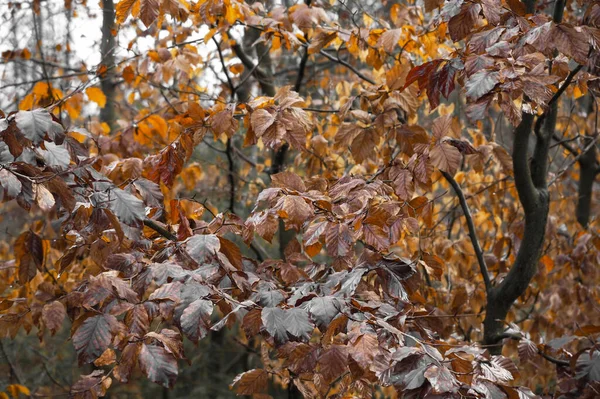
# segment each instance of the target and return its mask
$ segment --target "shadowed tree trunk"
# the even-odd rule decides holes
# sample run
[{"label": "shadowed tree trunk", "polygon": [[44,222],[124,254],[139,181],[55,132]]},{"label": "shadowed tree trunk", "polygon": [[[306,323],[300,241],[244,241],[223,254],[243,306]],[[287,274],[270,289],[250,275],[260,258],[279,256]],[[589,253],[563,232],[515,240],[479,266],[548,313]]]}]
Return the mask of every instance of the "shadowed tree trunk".
[{"label": "shadowed tree trunk", "polygon": [[580,178],[578,188],[578,198],[576,214],[578,222],[585,228],[587,228],[590,218],[593,187],[598,170],[598,166],[596,160],[596,146],[592,145],[581,157],[578,162],[580,169]]},{"label": "shadowed tree trunk", "polygon": [[106,66],[108,70],[101,80],[101,88],[106,98],[106,102],[105,107],[101,110],[100,115],[101,121],[108,124],[112,133],[116,128],[115,92],[114,69],[114,57],[115,39],[113,35],[115,16],[114,0],[102,0],[103,16],[101,46],[101,64]]},{"label": "shadowed tree trunk", "polygon": [[[597,115],[594,111],[595,99],[591,94],[588,98],[588,117],[593,115],[594,119],[593,126],[593,131],[588,133],[583,147],[585,152],[581,155],[578,161],[580,172],[578,187],[578,199],[576,211],[577,220],[585,229],[588,226],[591,215],[591,206],[593,191],[593,187],[599,168],[596,158],[596,145],[590,145],[595,135],[598,134],[596,125]],[[585,149],[589,146],[586,152]]]},{"label": "shadowed tree trunk", "polygon": [[[488,298],[484,323],[484,341],[492,354],[500,354],[503,346],[504,324],[507,314],[514,303],[526,290],[536,272],[543,245],[549,208],[549,197],[547,187],[548,158],[549,146],[555,131],[557,116],[557,100],[580,68],[573,71],[550,101],[547,110],[534,122],[534,115],[523,112],[521,124],[515,129],[512,157],[514,168],[515,183],[520,201],[523,207],[525,216],[525,227],[522,239],[515,261],[507,275],[501,283],[488,288]],[[561,22],[565,5],[565,0],[556,0],[554,7],[553,19],[555,23]],[[529,162],[529,147],[532,129],[535,133],[536,141],[531,164]],[[526,1],[527,11],[532,14],[535,10],[535,1]]]}]

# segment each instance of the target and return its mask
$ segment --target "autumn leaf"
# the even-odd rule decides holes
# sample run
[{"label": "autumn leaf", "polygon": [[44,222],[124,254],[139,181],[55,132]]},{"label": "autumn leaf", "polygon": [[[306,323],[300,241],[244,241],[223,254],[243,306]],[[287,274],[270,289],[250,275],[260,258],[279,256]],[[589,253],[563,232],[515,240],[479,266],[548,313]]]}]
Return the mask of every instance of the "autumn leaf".
[{"label": "autumn leaf", "polygon": [[145,217],[145,207],[143,202],[135,196],[119,188],[115,187],[110,190],[108,197],[109,199],[109,207],[121,221],[126,224],[133,225],[139,224]]},{"label": "autumn leaf", "polygon": [[34,278],[38,270],[43,270],[46,260],[46,256],[48,248],[42,239],[35,233],[29,231],[20,235],[14,244],[14,248],[18,269],[19,280],[22,284]]},{"label": "autumn leaf", "polygon": [[177,362],[173,355],[166,351],[163,347],[156,345],[152,345],[142,344],[142,345],[139,355],[139,363],[142,370],[150,380],[167,388],[173,386],[178,374]]},{"label": "autumn leaf", "polygon": [[62,127],[57,123],[53,121],[51,115],[44,109],[36,109],[32,111],[20,111],[16,114],[15,119],[17,125],[25,137],[37,144],[42,141],[47,134],[51,139],[58,133],[62,133],[63,131]]},{"label": "autumn leaf", "polygon": [[481,70],[472,75],[466,83],[466,92],[467,96],[474,100],[478,99],[492,90],[496,85],[499,81],[499,73],[488,70]]},{"label": "autumn leaf", "polygon": [[79,364],[84,364],[89,363],[97,359],[109,346],[112,340],[113,335],[117,332],[119,323],[115,317],[109,314],[103,314],[90,317],[85,320],[77,330],[73,336],[73,344],[78,355]]},{"label": "autumn leaf", "polygon": [[199,299],[193,302],[184,310],[181,319],[181,324],[183,332],[188,338],[194,342],[196,342],[200,339],[204,338],[210,328],[210,316],[213,311],[213,306],[211,301]]},{"label": "autumn leaf", "polygon": [[268,382],[269,374],[263,369],[253,369],[240,374],[233,380],[232,386],[236,391],[237,395],[254,395],[266,391]]},{"label": "autumn leaf", "polygon": [[130,13],[132,8],[139,0],[120,0],[116,6],[116,17],[117,21],[119,24],[123,24]]},{"label": "autumn leaf", "polygon": [[287,314],[283,309],[276,307],[266,307],[262,309],[261,317],[262,323],[268,333],[278,342],[282,343],[288,340],[287,334],[286,321]]},{"label": "autumn leaf", "polygon": [[158,0],[139,0],[140,4],[140,18],[146,27],[150,26],[158,16],[159,10],[159,5]]},{"label": "autumn leaf", "polygon": [[43,307],[42,312],[42,318],[46,327],[50,330],[53,335],[59,330],[62,325],[63,321],[66,316],[66,310],[64,306],[61,302],[57,301],[53,301]]},{"label": "autumn leaf", "polygon": [[199,264],[203,263],[208,259],[216,255],[221,246],[219,239],[215,234],[207,234],[205,235],[195,235],[187,239],[185,246],[188,253],[192,258],[195,261]]},{"label": "autumn leaf", "polygon": [[380,37],[376,45],[383,48],[383,50],[391,54],[398,43],[402,34],[402,29],[391,29],[384,32]]},{"label": "autumn leaf", "polygon": [[89,99],[97,104],[100,108],[104,108],[107,100],[105,95],[100,88],[94,87],[88,87],[85,91],[85,92]]},{"label": "autumn leaf", "polygon": [[460,165],[461,159],[462,158],[459,150],[455,147],[448,144],[444,142],[441,142],[433,147],[433,148],[430,152],[430,158],[433,165],[441,170],[450,174],[454,175]]}]

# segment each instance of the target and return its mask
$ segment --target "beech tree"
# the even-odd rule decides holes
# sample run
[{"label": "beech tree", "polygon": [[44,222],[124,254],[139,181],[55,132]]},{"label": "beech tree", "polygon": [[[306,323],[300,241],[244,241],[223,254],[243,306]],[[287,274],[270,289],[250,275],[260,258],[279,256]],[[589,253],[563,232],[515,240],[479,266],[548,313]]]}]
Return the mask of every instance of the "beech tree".
[{"label": "beech tree", "polygon": [[[0,335],[11,376],[22,374],[4,348],[34,332],[42,344],[55,336],[69,338],[80,369],[74,381],[41,384],[23,377],[7,383],[1,395],[101,397],[146,379],[163,387],[166,398],[188,363],[191,344],[237,345],[236,375],[225,388],[208,378],[208,396],[243,395],[253,397],[353,398],[357,397],[594,398],[600,393],[600,290],[597,178],[600,1],[471,0],[254,2],[238,0],[102,0],[101,64],[72,68],[74,55],[44,56],[42,36],[37,40],[41,77],[23,82],[15,68],[4,86],[28,90],[22,98],[6,98],[0,103],[19,105],[0,114],[0,195],[5,215],[20,206],[27,213],[7,228],[0,256]],[[32,50],[17,47],[2,54],[5,62],[30,62]],[[215,376],[230,372],[229,361],[213,354],[207,366]],[[39,16],[39,1],[18,5]],[[66,1],[67,21],[78,16]]]}]

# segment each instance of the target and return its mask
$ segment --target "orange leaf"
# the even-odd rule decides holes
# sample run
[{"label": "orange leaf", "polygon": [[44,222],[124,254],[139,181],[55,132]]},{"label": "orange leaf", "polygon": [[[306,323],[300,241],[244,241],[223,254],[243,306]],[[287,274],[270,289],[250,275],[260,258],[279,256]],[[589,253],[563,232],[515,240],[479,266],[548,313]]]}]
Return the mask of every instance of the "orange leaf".
[{"label": "orange leaf", "polygon": [[106,104],[106,97],[105,95],[100,88],[94,87],[90,87],[85,90],[86,94],[90,100],[96,103],[97,103],[100,108],[104,108]]}]

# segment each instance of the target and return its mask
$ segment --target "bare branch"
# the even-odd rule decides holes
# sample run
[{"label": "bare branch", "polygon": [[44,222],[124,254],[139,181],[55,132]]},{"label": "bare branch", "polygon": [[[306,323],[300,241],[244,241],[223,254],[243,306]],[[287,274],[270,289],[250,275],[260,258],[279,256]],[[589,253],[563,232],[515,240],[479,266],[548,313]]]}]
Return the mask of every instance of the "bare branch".
[{"label": "bare branch", "polygon": [[483,251],[480,245],[477,237],[473,220],[464,194],[461,188],[454,178],[449,173],[442,171],[440,171],[446,180],[450,183],[457,195],[466,220],[469,232],[469,236],[475,252],[483,279],[485,284],[486,292],[489,292],[491,288],[491,282],[488,269],[484,258]]},{"label": "bare branch", "polygon": [[275,96],[276,92],[275,88],[273,84],[270,80],[268,74],[259,65],[255,65],[251,58],[247,55],[239,44],[235,43],[232,47],[233,50],[242,63],[248,70],[253,71],[252,75],[257,79],[262,90],[266,95],[271,97]]},{"label": "bare branch", "polygon": [[145,226],[146,226],[150,228],[164,237],[172,241],[176,242],[178,241],[177,236],[172,233],[157,222],[153,220],[146,218],[143,222]]},{"label": "bare branch", "polygon": [[344,66],[349,69],[355,74],[363,80],[373,85],[376,85],[375,81],[374,81],[363,74],[350,64],[343,60],[337,57],[335,57],[322,50],[320,50],[320,54],[331,60]]}]

